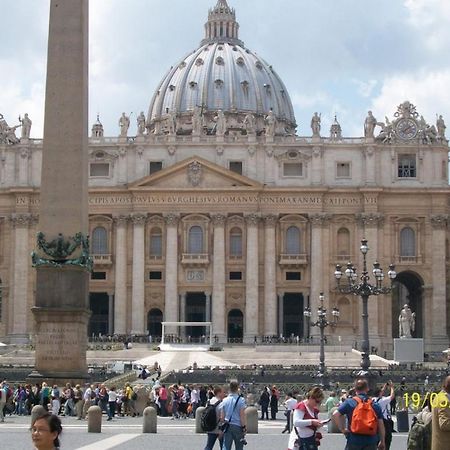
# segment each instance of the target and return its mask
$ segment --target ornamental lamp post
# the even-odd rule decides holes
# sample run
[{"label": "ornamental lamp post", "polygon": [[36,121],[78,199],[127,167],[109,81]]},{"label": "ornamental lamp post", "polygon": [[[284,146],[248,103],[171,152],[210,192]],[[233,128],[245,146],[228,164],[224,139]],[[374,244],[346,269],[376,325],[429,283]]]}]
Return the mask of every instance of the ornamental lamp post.
[{"label": "ornamental lamp post", "polygon": [[[359,277],[360,281],[358,283],[358,275],[356,267],[349,261],[344,272],[338,263],[334,274],[337,281],[337,290],[341,293],[346,294],[350,294],[361,297],[363,305],[362,317],[363,321],[363,334],[361,366],[362,370],[359,375],[364,376],[368,376],[370,366],[369,349],[368,308],[368,300],[370,296],[377,296],[381,294],[389,294],[392,290],[392,283],[397,275],[395,271],[395,264],[389,266],[388,276],[391,282],[391,286],[383,286],[383,282],[385,277],[378,261],[374,262],[372,272],[375,279],[375,284],[370,284],[370,277],[367,268],[367,254],[369,250],[368,241],[364,238],[361,242],[360,250],[363,256],[363,271]],[[345,275],[346,282],[342,283],[342,280]]]},{"label": "ornamental lamp post", "polygon": [[[339,320],[340,313],[338,308],[334,307],[331,313],[332,317],[332,321],[330,323],[327,319],[327,310],[324,306],[324,294],[320,292],[319,298],[320,304],[317,310],[317,321],[313,322],[309,322],[311,326],[317,326],[320,330],[320,361],[319,366],[318,375],[321,379],[321,383],[323,386],[323,381],[326,374],[325,357],[325,336],[324,331],[326,327],[331,326],[333,327],[336,326]],[[304,315],[307,319],[311,319],[312,315],[311,307],[305,307],[304,311]]]}]

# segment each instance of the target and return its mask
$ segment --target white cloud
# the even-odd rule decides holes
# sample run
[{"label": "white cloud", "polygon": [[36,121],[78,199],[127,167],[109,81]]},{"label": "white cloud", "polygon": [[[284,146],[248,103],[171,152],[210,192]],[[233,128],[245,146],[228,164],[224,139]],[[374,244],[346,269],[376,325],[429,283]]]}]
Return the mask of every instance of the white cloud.
[{"label": "white cloud", "polygon": [[373,91],[377,85],[378,81],[374,79],[371,79],[367,81],[363,80],[353,79],[352,82],[356,85],[357,89],[357,92],[363,97],[367,98],[372,96]]},{"label": "white cloud", "polygon": [[450,2],[447,0],[405,0],[405,5],[409,12],[409,22],[418,30],[419,36],[412,36],[411,39],[420,39],[425,42],[429,50],[436,52],[446,51],[450,43]]},{"label": "white cloud", "polygon": [[396,110],[398,105],[405,100],[409,100],[417,107],[417,111],[430,123],[434,123],[436,113],[443,114],[450,119],[450,68],[445,70],[432,72],[424,72],[413,75],[407,74],[394,76],[386,79],[382,87],[380,95],[373,99],[372,106],[375,115],[382,119],[386,115],[390,118]]}]

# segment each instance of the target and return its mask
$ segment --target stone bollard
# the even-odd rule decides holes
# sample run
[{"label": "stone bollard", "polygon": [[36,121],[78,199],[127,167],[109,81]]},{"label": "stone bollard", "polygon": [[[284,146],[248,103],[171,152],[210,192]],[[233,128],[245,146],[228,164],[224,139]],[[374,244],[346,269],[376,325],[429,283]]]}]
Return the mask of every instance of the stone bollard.
[{"label": "stone bollard", "polygon": [[258,411],[256,407],[250,406],[245,409],[245,412],[247,424],[247,433],[250,434],[258,434]]},{"label": "stone bollard", "polygon": [[31,423],[33,424],[37,418],[43,415],[47,412],[44,407],[40,405],[37,405],[33,407],[31,411]]},{"label": "stone bollard", "polygon": [[328,421],[327,428],[328,433],[341,433],[338,427],[333,420],[332,417],[337,408],[336,407],[331,409],[330,414],[331,419],[329,423]]},{"label": "stone bollard", "polygon": [[143,412],[143,433],[149,433],[156,434],[157,432],[157,412],[155,408],[153,407],[146,407]]},{"label": "stone bollard", "polygon": [[248,406],[254,406],[255,404],[255,399],[253,394],[248,394],[247,397],[246,402]]},{"label": "stone bollard", "polygon": [[88,433],[101,433],[102,419],[102,411],[100,407],[98,406],[91,406],[88,410]]},{"label": "stone bollard", "polygon": [[203,412],[206,408],[204,407],[199,407],[196,409],[195,418],[195,433],[204,433],[204,432],[201,426],[201,416]]}]

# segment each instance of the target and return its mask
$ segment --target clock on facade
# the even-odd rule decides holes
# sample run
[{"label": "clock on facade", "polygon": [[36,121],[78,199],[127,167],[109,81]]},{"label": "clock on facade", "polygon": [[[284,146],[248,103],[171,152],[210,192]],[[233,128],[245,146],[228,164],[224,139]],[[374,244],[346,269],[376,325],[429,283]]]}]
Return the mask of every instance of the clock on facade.
[{"label": "clock on facade", "polygon": [[404,118],[399,120],[396,126],[396,132],[398,136],[402,139],[409,140],[414,138],[417,134],[418,129],[417,124],[413,119],[408,118]]}]

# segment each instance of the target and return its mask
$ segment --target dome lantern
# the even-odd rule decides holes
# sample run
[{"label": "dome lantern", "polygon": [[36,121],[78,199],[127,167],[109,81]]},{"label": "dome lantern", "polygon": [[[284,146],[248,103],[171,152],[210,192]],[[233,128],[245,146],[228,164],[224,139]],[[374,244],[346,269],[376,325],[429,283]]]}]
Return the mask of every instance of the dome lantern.
[{"label": "dome lantern", "polygon": [[218,0],[218,1],[215,7],[209,10],[208,19],[207,23],[205,25],[205,38],[201,43],[201,45],[216,42],[227,42],[239,45],[243,45],[243,42],[239,40],[238,36],[239,32],[239,25],[236,19],[236,13],[234,8],[230,8],[226,0]]}]

